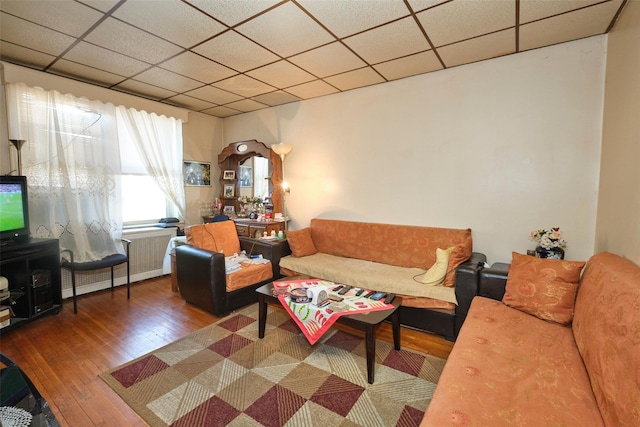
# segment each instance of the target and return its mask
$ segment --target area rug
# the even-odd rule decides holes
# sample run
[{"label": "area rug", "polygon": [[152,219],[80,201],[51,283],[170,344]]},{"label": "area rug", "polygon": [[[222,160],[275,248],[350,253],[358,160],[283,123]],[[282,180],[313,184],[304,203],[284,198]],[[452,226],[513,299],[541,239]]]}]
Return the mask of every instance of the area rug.
[{"label": "area rug", "polygon": [[265,338],[258,339],[258,305],[254,304],[196,332],[159,349],[100,375],[103,380],[135,411],[151,426],[367,426],[411,426],[419,424],[430,401],[445,360],[426,354],[404,349],[396,351],[390,343],[376,340],[375,384],[367,384],[365,339],[333,327],[312,347],[292,319],[282,308],[269,306]]}]

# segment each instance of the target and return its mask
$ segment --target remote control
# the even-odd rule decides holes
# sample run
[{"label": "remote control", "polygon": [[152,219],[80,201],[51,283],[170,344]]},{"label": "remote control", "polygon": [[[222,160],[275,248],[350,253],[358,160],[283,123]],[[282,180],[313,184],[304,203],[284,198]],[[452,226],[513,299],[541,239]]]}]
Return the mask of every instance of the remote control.
[{"label": "remote control", "polygon": [[355,296],[359,296],[366,290],[362,288],[358,290],[355,294]]},{"label": "remote control", "polygon": [[395,296],[395,294],[391,293],[389,294],[388,294],[384,301],[384,303],[389,304],[394,300]]},{"label": "remote control", "polygon": [[345,286],[336,293],[340,295],[345,295],[351,288],[352,290],[352,286],[348,285],[343,285]]},{"label": "remote control", "polygon": [[367,292],[364,296],[366,298],[368,298],[376,293],[376,291],[371,291]]},{"label": "remote control", "polygon": [[381,300],[381,299],[386,297],[387,294],[383,292],[378,292],[373,295],[369,297],[371,299],[377,301]]}]

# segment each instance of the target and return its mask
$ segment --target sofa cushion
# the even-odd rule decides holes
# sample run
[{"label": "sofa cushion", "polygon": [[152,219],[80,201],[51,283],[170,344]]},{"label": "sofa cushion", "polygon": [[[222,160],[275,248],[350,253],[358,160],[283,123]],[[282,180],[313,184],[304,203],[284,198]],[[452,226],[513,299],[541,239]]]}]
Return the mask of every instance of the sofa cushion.
[{"label": "sofa cushion", "polygon": [[439,286],[443,284],[448,270],[449,260],[454,247],[444,249],[436,248],[436,262],[429,268],[425,274],[416,278],[417,281],[430,286]]},{"label": "sofa cushion", "polygon": [[232,221],[224,221],[220,222],[195,225],[185,228],[185,235],[187,239],[187,243],[193,246],[215,252],[223,252],[225,256],[231,256],[240,252],[240,244],[234,222]]},{"label": "sofa cushion", "polygon": [[511,426],[602,426],[603,424],[590,384],[589,378],[574,341],[571,329],[551,322],[544,321],[509,307],[498,301],[476,296],[472,302],[470,310],[438,382],[436,390],[422,421],[421,426],[489,426],[494,427]]},{"label": "sofa cushion", "polygon": [[610,253],[602,252],[591,257],[585,268],[576,302],[573,329],[576,342],[590,376],[592,386],[605,423],[609,426],[640,426],[640,268],[631,261]]},{"label": "sofa cushion", "polygon": [[232,273],[226,275],[226,290],[229,292],[237,290],[245,287],[251,285],[273,278],[273,271],[271,262],[260,264],[253,264],[249,262],[241,263],[241,269]]},{"label": "sofa cushion", "polygon": [[508,274],[505,294],[502,301],[507,305],[545,320],[555,322],[562,325],[568,325],[572,322],[575,299],[581,272],[585,264],[584,262],[538,258],[513,252],[511,267]]},{"label": "sofa cushion", "polygon": [[317,250],[312,239],[310,228],[307,227],[303,229],[294,231],[292,230],[287,231],[287,240],[294,257],[302,257],[315,254]]},{"label": "sofa cushion", "polygon": [[315,246],[319,252],[342,257],[354,258],[402,267],[408,267],[426,269],[432,266],[436,260],[435,248],[445,248],[461,245],[468,259],[472,252],[471,229],[456,229],[346,221],[313,218],[310,223],[311,233]]},{"label": "sofa cushion", "polygon": [[469,229],[469,233],[465,233],[454,239],[453,243],[456,243],[451,253],[449,260],[447,271],[444,282],[444,286],[451,287],[455,285],[456,268],[472,256],[472,244],[471,233]]},{"label": "sofa cushion", "polygon": [[319,252],[309,256],[300,258],[288,256],[280,259],[280,266],[284,269],[339,283],[345,283],[355,287],[394,293],[398,295],[409,295],[432,298],[457,304],[455,289],[442,286],[424,286],[413,278],[424,273],[424,269],[400,267],[352,258],[339,257]]}]

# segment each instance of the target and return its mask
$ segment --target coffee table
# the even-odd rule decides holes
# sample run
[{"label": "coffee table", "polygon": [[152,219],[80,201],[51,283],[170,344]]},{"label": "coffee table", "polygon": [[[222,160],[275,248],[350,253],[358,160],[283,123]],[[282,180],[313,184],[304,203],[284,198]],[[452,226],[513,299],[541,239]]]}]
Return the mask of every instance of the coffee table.
[{"label": "coffee table", "polygon": [[[354,328],[365,332],[365,338],[368,382],[374,384],[375,350],[375,331],[382,322],[390,318],[392,325],[394,348],[396,350],[400,350],[400,329],[398,309],[402,301],[401,297],[396,296],[392,303],[393,307],[392,309],[371,312],[361,314],[343,315],[338,318],[337,323],[341,323]],[[273,293],[273,283],[271,282],[257,289],[259,309],[259,339],[264,338],[267,314],[267,306],[269,302],[281,305],[278,299]]]}]

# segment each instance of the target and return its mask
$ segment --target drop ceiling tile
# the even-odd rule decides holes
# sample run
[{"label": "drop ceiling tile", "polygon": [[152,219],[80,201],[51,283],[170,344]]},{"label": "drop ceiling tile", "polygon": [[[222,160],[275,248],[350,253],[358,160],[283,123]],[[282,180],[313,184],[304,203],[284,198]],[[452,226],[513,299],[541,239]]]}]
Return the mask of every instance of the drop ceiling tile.
[{"label": "drop ceiling tile", "polygon": [[152,99],[158,100],[171,97],[176,95],[176,93],[165,89],[134,80],[126,80],[126,81],[115,86],[112,88],[114,89],[130,93]]},{"label": "drop ceiling tile", "polygon": [[426,73],[443,69],[442,65],[433,51],[428,51],[382,63],[375,65],[374,68],[388,80],[394,80],[419,74]]},{"label": "drop ceiling tile", "polygon": [[192,49],[193,51],[227,66],[237,71],[242,72],[276,61],[280,58],[234,31],[229,31],[221,35]]},{"label": "drop ceiling tile", "polygon": [[56,57],[46,54],[10,43],[0,41],[0,60],[3,60],[36,68],[43,69],[55,59]]},{"label": "drop ceiling tile", "polygon": [[208,114],[214,116],[223,118],[243,113],[241,111],[222,106],[216,107],[200,111],[201,113]]},{"label": "drop ceiling tile", "polygon": [[208,84],[231,76],[238,73],[226,67],[194,53],[187,51],[160,64],[160,67]]},{"label": "drop ceiling tile", "polygon": [[369,64],[373,64],[404,56],[422,51],[428,50],[430,47],[426,39],[415,22],[413,18],[405,18],[400,20],[354,36],[344,39],[344,42]]},{"label": "drop ceiling tile", "polygon": [[409,11],[402,0],[378,0],[356,1],[344,1],[338,2],[334,1],[300,0],[299,3],[335,35],[341,38],[378,26],[390,21],[409,15]]},{"label": "drop ceiling tile", "polygon": [[321,80],[317,80],[312,82],[311,82],[288,88],[287,87],[287,92],[291,93],[298,97],[302,99],[309,99],[339,92],[339,90],[327,83]]},{"label": "drop ceiling tile", "polygon": [[185,0],[212,16],[229,26],[233,26],[258,14],[282,1],[280,0],[218,0],[214,1],[210,0]]},{"label": "drop ceiling tile", "polygon": [[[38,24],[71,36],[78,37],[88,30],[95,22],[102,18],[103,14],[95,10],[80,3],[65,1],[54,1],[32,0],[29,1],[3,0],[0,3],[0,10],[22,18],[33,23]],[[73,16],[73,20],[68,18]]]},{"label": "drop ceiling tile", "polygon": [[116,52],[151,63],[157,63],[177,54],[184,49],[178,46],[163,40],[125,23],[113,18],[109,18],[104,21],[95,29],[85,37],[85,40]]},{"label": "drop ceiling tile", "polygon": [[211,86],[214,86],[229,91],[241,96],[249,98],[276,90],[276,88],[245,75],[239,75],[217,82]]},{"label": "drop ceiling tile", "polygon": [[53,73],[95,84],[108,87],[116,84],[124,79],[124,77],[118,75],[70,61],[62,59],[57,61],[49,70]]},{"label": "drop ceiling tile", "polygon": [[129,77],[138,73],[149,67],[149,64],[134,59],[85,42],[80,42],[64,55],[64,59],[66,59],[112,73]]},{"label": "drop ceiling tile", "polygon": [[284,88],[296,85],[316,79],[315,77],[296,66],[286,61],[283,60],[278,62],[271,64],[265,66],[246,73],[248,75],[258,80],[266,83],[278,88]]},{"label": "drop ceiling tile", "polygon": [[414,12],[418,13],[427,9],[446,2],[451,0],[408,0],[409,3]]},{"label": "drop ceiling tile", "polygon": [[217,105],[189,96],[180,94],[170,98],[164,100],[167,102],[170,102],[178,106],[198,111],[215,107]]},{"label": "drop ceiling tile", "polygon": [[226,107],[238,110],[244,112],[253,111],[269,107],[267,105],[248,99],[243,100],[239,101],[225,105]]},{"label": "drop ceiling tile", "polygon": [[269,93],[265,94],[254,97],[253,100],[272,106],[280,105],[293,102],[300,101],[300,98],[289,93],[282,91],[276,91]]},{"label": "drop ceiling tile", "polygon": [[299,8],[294,3],[288,2],[248,22],[236,27],[236,31],[246,36],[275,53],[283,57],[287,57],[319,46],[335,40],[332,36]]},{"label": "drop ceiling tile", "polygon": [[224,90],[209,85],[187,92],[186,95],[193,97],[216,104],[224,104],[242,99],[242,97]]},{"label": "drop ceiling tile", "polygon": [[120,0],[78,0],[78,1],[94,8],[103,12],[107,12],[113,8]]},{"label": "drop ceiling tile", "polygon": [[450,45],[438,49],[438,52],[446,67],[451,67],[505,55],[515,53],[515,29],[509,29]]},{"label": "drop ceiling tile", "polygon": [[0,37],[3,41],[8,42],[44,53],[58,56],[73,43],[75,39],[62,33],[45,28],[16,17],[0,12]]},{"label": "drop ceiling tile", "polygon": [[185,92],[204,85],[202,83],[163,69],[158,67],[154,67],[135,76],[134,77],[135,80],[140,81],[168,89],[169,90],[177,92]]},{"label": "drop ceiling tile", "polygon": [[562,13],[592,5],[600,2],[603,0],[567,0],[559,1],[537,0],[520,1],[520,23],[522,24],[556,15]]},{"label": "drop ceiling tile", "polygon": [[603,33],[610,23],[612,18],[619,6],[619,2],[609,2],[593,6],[573,12],[534,22],[520,26],[519,39],[519,46],[521,51],[527,50],[582,38]]},{"label": "drop ceiling tile", "polygon": [[295,64],[319,77],[325,77],[331,75],[337,74],[363,67],[367,64],[365,63],[348,49],[341,42],[335,42],[301,54],[289,58],[289,61]]},{"label": "drop ceiling tile", "polygon": [[515,26],[515,16],[516,2],[512,1],[451,1],[437,6],[420,13],[417,16],[431,41],[437,47]]},{"label": "drop ceiling tile", "polygon": [[343,91],[371,85],[384,82],[385,80],[371,68],[367,67],[362,69],[352,71],[338,75],[326,78],[325,81]]},{"label": "drop ceiling tile", "polygon": [[178,0],[164,0],[153,2],[153,13],[150,13],[150,3],[143,1],[128,1],[122,5],[114,12],[113,16],[165,39],[173,42],[183,47],[188,48],[226,30],[228,28],[187,4]]}]

